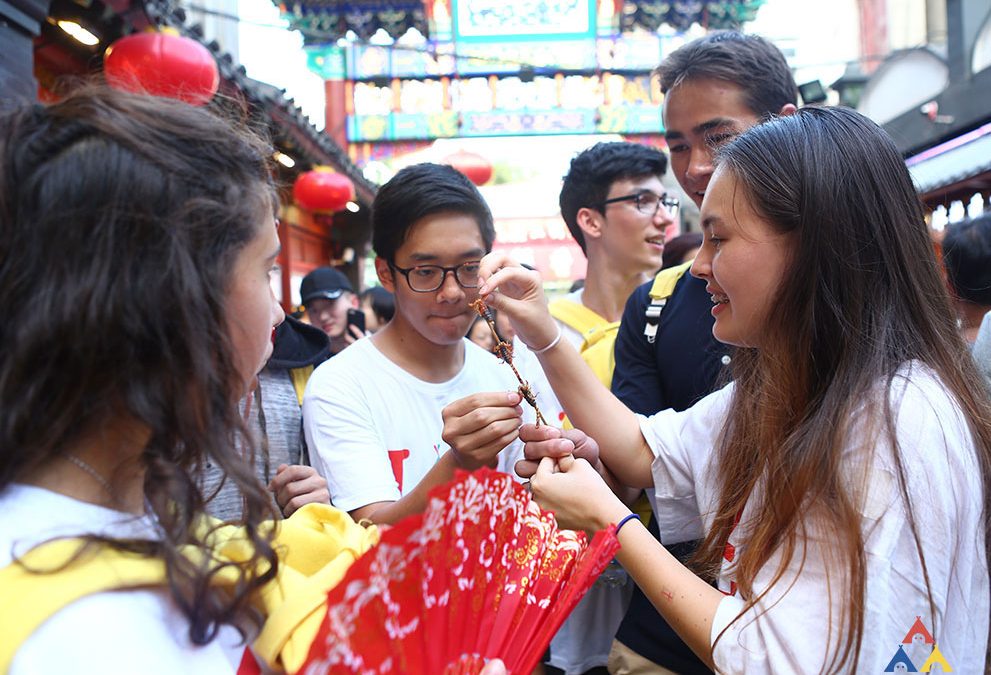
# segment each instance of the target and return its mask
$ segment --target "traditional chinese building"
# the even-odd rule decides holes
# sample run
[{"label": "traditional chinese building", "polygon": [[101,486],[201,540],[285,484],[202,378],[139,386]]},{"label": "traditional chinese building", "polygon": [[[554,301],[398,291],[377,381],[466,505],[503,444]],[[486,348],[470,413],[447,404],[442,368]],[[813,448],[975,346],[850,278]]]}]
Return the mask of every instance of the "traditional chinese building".
[{"label": "traditional chinese building", "polygon": [[[167,28],[202,45],[219,72],[219,95],[240,105],[265,125],[277,150],[275,165],[283,203],[280,264],[282,275],[275,290],[288,310],[294,303],[300,278],[316,265],[336,264],[356,282],[360,277],[361,257],[354,252],[366,249],[369,236],[368,208],[377,187],[351,162],[344,149],[329,136],[317,130],[280,89],[252,80],[230,54],[223,52],[216,42],[205,40],[201,27],[188,22],[184,11],[166,0],[92,0],[83,4],[68,0],[0,0],[0,87],[4,99],[55,101],[67,77],[99,77],[106,48],[120,39],[148,29]],[[293,201],[291,187],[300,174],[315,166],[329,166],[347,178],[354,187],[354,197],[349,206],[335,213],[319,215],[298,207]]]},{"label": "traditional chinese building", "polygon": [[[326,128],[367,174],[385,181],[401,156],[421,154],[440,140],[609,134],[640,143],[663,146],[660,87],[651,73],[665,55],[685,42],[685,32],[692,24],[711,29],[737,27],[753,18],[761,2],[662,2],[655,0],[564,0],[538,3],[527,0],[356,0],[345,3],[328,0],[298,0],[279,4],[290,25],[304,33],[310,67],[325,79],[327,96]],[[502,167],[496,166],[493,189],[483,191],[496,212],[497,246],[511,246],[513,255],[538,267],[546,279],[568,280],[584,275],[584,258],[556,213],[524,212],[501,216],[501,203],[516,196]]]}]

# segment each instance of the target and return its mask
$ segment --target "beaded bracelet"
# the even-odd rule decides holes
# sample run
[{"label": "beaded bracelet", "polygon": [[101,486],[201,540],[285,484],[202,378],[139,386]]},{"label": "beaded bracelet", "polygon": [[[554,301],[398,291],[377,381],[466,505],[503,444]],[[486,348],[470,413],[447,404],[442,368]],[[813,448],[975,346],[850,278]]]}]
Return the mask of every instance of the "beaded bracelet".
[{"label": "beaded bracelet", "polygon": [[534,349],[528,345],[526,345],[534,355],[540,355],[552,349],[559,343],[562,338],[562,331],[560,324],[556,324],[557,328],[557,333],[554,339],[545,347],[538,349]]},{"label": "beaded bracelet", "polygon": [[633,519],[640,520],[640,516],[636,513],[630,513],[619,521],[616,526],[615,531],[615,535],[618,536],[620,529],[629,521]]}]

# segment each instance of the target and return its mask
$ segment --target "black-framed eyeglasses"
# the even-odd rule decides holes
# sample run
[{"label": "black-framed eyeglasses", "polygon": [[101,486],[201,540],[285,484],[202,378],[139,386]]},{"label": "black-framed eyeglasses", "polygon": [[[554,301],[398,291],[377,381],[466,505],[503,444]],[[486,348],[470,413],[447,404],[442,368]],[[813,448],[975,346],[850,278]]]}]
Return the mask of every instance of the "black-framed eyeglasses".
[{"label": "black-framed eyeglasses", "polygon": [[447,267],[436,265],[419,265],[408,268],[403,268],[390,263],[390,267],[400,273],[405,277],[410,289],[416,292],[432,292],[441,288],[445,281],[448,273],[452,273],[460,287],[468,289],[473,289],[479,287],[479,276],[480,260],[465,262],[453,267]]},{"label": "black-framed eyeglasses", "polygon": [[646,191],[612,198],[592,205],[598,207],[603,207],[611,203],[630,201],[634,202],[638,212],[653,217],[662,206],[671,218],[676,220],[680,206],[679,199],[666,193],[658,196],[652,192]]}]

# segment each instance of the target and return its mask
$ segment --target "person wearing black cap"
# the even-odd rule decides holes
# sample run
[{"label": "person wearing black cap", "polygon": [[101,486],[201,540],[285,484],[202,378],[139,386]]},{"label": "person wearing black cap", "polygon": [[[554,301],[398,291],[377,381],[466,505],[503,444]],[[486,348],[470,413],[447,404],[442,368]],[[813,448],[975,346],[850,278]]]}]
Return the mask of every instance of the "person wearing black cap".
[{"label": "person wearing black cap", "polygon": [[324,331],[330,339],[330,354],[334,355],[365,335],[361,330],[353,326],[349,328],[347,321],[347,309],[359,307],[359,301],[350,282],[341,271],[325,266],[314,269],[303,278],[300,288],[301,300],[310,323]]}]

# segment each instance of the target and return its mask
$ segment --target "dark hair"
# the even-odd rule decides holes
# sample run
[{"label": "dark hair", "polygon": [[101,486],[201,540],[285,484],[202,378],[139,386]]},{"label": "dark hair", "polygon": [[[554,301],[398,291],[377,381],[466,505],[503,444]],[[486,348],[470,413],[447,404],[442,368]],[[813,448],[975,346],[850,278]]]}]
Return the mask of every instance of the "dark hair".
[{"label": "dark hair", "polygon": [[474,329],[476,325],[485,325],[485,329],[487,334],[491,335],[491,332],[485,319],[481,316],[475,316],[465,336],[471,341],[471,334]]},{"label": "dark hair", "polygon": [[[225,303],[237,254],[258,232],[264,214],[272,215],[276,199],[269,172],[270,147],[238,122],[185,104],[93,86],[72,94],[56,105],[23,107],[0,115],[0,398],[0,490],[40,469],[92,434],[132,424],[148,433],[134,460],[143,469],[145,498],[160,523],[161,541],[94,540],[162,559],[172,597],[190,622],[190,638],[196,645],[210,642],[221,623],[260,623],[249,602],[260,586],[274,576],[277,559],[259,522],[275,515],[265,490],[239,451],[257,447],[236,406],[245,386],[228,332]],[[180,552],[190,546],[209,547],[202,529],[205,499],[197,479],[209,459],[245,494],[245,552],[243,564],[226,564]],[[212,583],[226,567],[234,568],[238,579],[234,587],[220,592]]]},{"label": "dark hair", "polygon": [[626,142],[610,142],[597,144],[583,151],[573,158],[560,193],[559,200],[562,217],[573,237],[584,252],[586,247],[584,235],[577,223],[577,212],[584,207],[590,207],[605,213],[601,202],[605,200],[613,183],[619,180],[656,176],[663,176],[667,168],[667,158],[661,151],[649,146]]},{"label": "dark hair", "polygon": [[395,312],[395,302],[393,294],[381,286],[374,286],[365,290],[361,295],[362,301],[370,297],[372,310],[381,323],[385,323],[391,320]]},{"label": "dark hair", "polygon": [[660,76],[662,94],[666,94],[683,82],[704,79],[714,79],[729,82],[743,90],[745,104],[758,118],[777,114],[784,105],[797,103],[798,91],[793,75],[780,49],[762,37],[729,30],[712,33],[692,41],[671,53],[654,71]]},{"label": "dark hair", "polygon": [[695,557],[698,570],[718,570],[728,535],[744,505],[750,503],[755,515],[736,550],[735,577],[748,609],[762,600],[768,591],[754,595],[753,583],[762,567],[775,559],[774,585],[791,562],[803,567],[811,518],[817,541],[830,541],[826,568],[844,606],[839,625],[845,626],[825,672],[856,671],[865,623],[866,555],[856,486],[840,456],[858,420],[866,420],[868,443],[888,443],[898,471],[896,475],[931,603],[936,611],[922,547],[897,441],[889,392],[898,371],[914,360],[932,369],[958,403],[973,435],[983,489],[984,519],[988,525],[991,465],[991,406],[955,324],[947,290],[939,272],[918,197],[902,158],[893,142],[874,122],[847,108],[806,108],[750,129],[718,152],[716,172],[730,171],[740,195],[778,231],[793,233],[795,243],[766,321],[760,349],[737,348],[732,367],[735,386],[713,464],[718,470],[719,498],[711,526]]},{"label": "dark hair", "polygon": [[[475,326],[476,325],[481,323],[486,325],[486,329],[491,335],[491,330],[486,320],[481,316],[476,316],[468,330],[466,336],[470,335]],[[488,309],[490,317],[495,327],[496,325],[500,314],[494,308],[490,307]],[[494,337],[497,342],[513,342],[511,339],[507,341],[496,326]]]},{"label": "dark hair", "polygon": [[959,298],[978,305],[991,306],[991,213],[985,213],[973,219],[947,227],[942,244],[945,265],[950,283]]},{"label": "dark hair", "polygon": [[413,224],[426,216],[446,212],[470,215],[478,224],[486,252],[491,251],[495,236],[493,219],[489,208],[476,187],[466,176],[448,165],[421,163],[404,168],[378,190],[371,208],[372,244],[376,255],[390,264],[394,262],[396,252],[404,243]]},{"label": "dark hair", "polygon": [[661,269],[665,269],[682,264],[685,256],[694,249],[698,249],[703,244],[703,237],[701,233],[695,232],[690,232],[674,237],[670,242],[665,242],[662,257],[662,264]]}]

